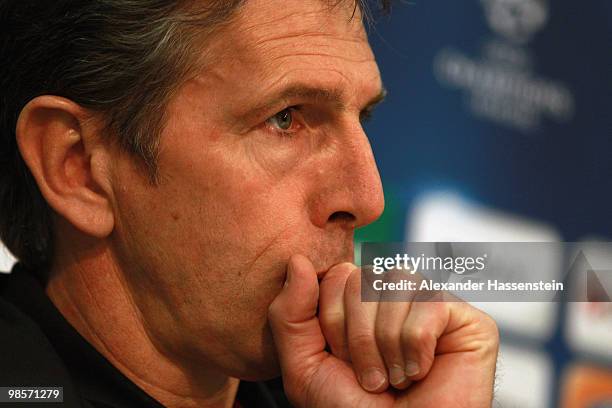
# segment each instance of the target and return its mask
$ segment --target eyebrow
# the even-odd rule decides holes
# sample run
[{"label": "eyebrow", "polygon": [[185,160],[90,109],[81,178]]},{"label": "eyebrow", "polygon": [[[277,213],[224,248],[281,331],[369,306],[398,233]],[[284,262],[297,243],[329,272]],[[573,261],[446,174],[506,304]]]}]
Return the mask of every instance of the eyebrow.
[{"label": "eyebrow", "polygon": [[[331,104],[337,109],[342,110],[346,109],[344,93],[340,88],[330,88],[330,89],[315,87],[305,84],[295,84],[284,89],[276,95],[272,97],[270,101],[258,106],[250,112],[253,116],[257,116],[266,114],[275,109],[289,103],[289,101],[297,99],[306,100]],[[370,110],[375,106],[379,104],[385,99],[387,92],[383,85],[380,92],[366,103],[362,110]]]}]

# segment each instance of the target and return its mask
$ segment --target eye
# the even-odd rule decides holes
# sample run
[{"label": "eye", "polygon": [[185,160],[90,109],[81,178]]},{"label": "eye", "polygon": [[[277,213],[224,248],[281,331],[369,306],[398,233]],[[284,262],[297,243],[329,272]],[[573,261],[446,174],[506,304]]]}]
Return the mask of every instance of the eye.
[{"label": "eye", "polygon": [[294,125],[294,112],[295,108],[286,108],[268,119],[267,119],[266,123],[271,126],[276,130],[283,132],[287,132],[291,130]]}]

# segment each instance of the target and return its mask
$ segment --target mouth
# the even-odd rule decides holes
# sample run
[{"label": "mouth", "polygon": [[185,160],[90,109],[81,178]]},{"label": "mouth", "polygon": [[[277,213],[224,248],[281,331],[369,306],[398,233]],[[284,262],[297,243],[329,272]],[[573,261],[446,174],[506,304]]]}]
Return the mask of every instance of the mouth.
[{"label": "mouth", "polygon": [[332,251],[328,247],[327,250],[313,250],[310,255],[303,255],[309,259],[313,266],[317,276],[318,282],[322,281],[330,269],[340,264],[349,262],[354,263],[354,258],[352,245],[340,248],[340,251],[336,250]]}]

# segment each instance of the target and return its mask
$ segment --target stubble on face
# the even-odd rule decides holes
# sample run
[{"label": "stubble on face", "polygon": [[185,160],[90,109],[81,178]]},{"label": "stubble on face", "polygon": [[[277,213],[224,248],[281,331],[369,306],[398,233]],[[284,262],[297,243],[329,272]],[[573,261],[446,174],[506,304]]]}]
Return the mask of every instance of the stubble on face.
[{"label": "stubble on face", "polygon": [[[375,166],[358,120],[360,111],[382,92],[379,73],[358,14],[352,18],[353,8],[350,1],[333,7],[320,0],[297,1],[247,0],[232,22],[215,35],[204,53],[209,59],[200,73],[182,86],[168,107],[168,122],[162,136],[159,157],[160,185],[153,187],[133,174],[136,170],[126,163],[118,163],[117,171],[119,210],[117,243],[135,300],[148,323],[147,329],[167,353],[180,355],[186,360],[200,360],[243,378],[255,371],[267,376],[276,374],[275,353],[266,318],[267,307],[283,285],[287,260],[296,252],[310,257],[318,272],[353,258],[353,225],[327,221],[330,202],[348,202],[355,193],[351,182],[360,182],[358,166]],[[300,104],[303,126],[294,136],[280,135],[270,130],[265,120],[284,108]],[[322,91],[308,94],[308,88]]]}]

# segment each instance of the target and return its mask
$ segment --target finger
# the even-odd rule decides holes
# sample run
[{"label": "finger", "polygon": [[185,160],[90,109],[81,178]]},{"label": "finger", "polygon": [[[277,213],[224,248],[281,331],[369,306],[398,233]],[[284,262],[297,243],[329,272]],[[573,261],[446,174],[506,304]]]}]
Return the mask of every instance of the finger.
[{"label": "finger", "polygon": [[[454,406],[460,401],[467,407],[490,407],[493,395],[495,371],[499,341],[499,335],[495,322],[487,315],[477,310],[465,302],[461,302],[456,299],[446,302],[446,310],[438,310],[439,316],[448,316],[444,331],[437,341],[435,353],[435,362],[424,379],[412,386],[410,391],[399,397],[398,405],[407,406]],[[440,307],[432,303],[426,302],[412,305],[425,308]],[[444,299],[449,294],[444,294]]]},{"label": "finger", "polygon": [[498,336],[497,327],[494,320],[487,314],[451,294],[446,293],[445,296],[447,306],[449,310],[449,319],[443,334],[438,340],[436,351],[437,354],[464,352],[474,350],[478,344],[478,348],[489,352],[493,351],[493,355],[497,356],[497,350]]},{"label": "finger", "polygon": [[321,363],[329,355],[325,350],[325,341],[316,314],[319,292],[318,278],[312,264],[305,256],[295,255],[289,261],[285,286],[271,304],[268,311],[268,318],[274,339],[281,367],[285,389],[292,400],[302,400],[307,385]]},{"label": "finger", "polygon": [[[405,372],[405,359],[403,355],[401,340],[401,334],[403,326],[410,310],[412,300],[416,291],[402,292],[399,296],[393,291],[383,291],[380,296],[380,300],[376,322],[376,339],[378,347],[382,354],[388,370],[389,381],[392,386],[398,389],[406,389],[411,383]],[[407,279],[413,279],[412,275],[406,273],[397,269],[396,271],[388,271],[384,276],[384,281],[388,283],[399,283]]]},{"label": "finger", "polygon": [[356,269],[355,265],[347,262],[332,267],[325,275],[320,283],[319,316],[320,324],[325,338],[333,354],[337,357],[346,361],[350,361],[350,357],[346,335],[344,304],[344,290],[346,282],[352,271]]},{"label": "finger", "polygon": [[379,393],[385,390],[388,386],[385,364],[375,341],[375,324],[378,302],[361,302],[361,273],[359,269],[355,269],[348,278],[344,294],[348,345],[353,368],[362,386],[366,391]]},{"label": "finger", "polygon": [[410,381],[405,372],[405,360],[402,349],[401,336],[402,329],[409,312],[411,306],[410,302],[389,302],[381,301],[378,306],[378,311],[375,326],[375,335],[378,348],[382,355],[388,371],[389,383],[396,388],[403,389],[410,385]]},{"label": "finger", "polygon": [[438,339],[444,332],[447,328],[450,313],[447,302],[418,301],[414,301],[401,332],[401,340],[403,352],[405,359],[405,373],[410,380],[419,380],[425,377],[430,370],[433,363]]}]

